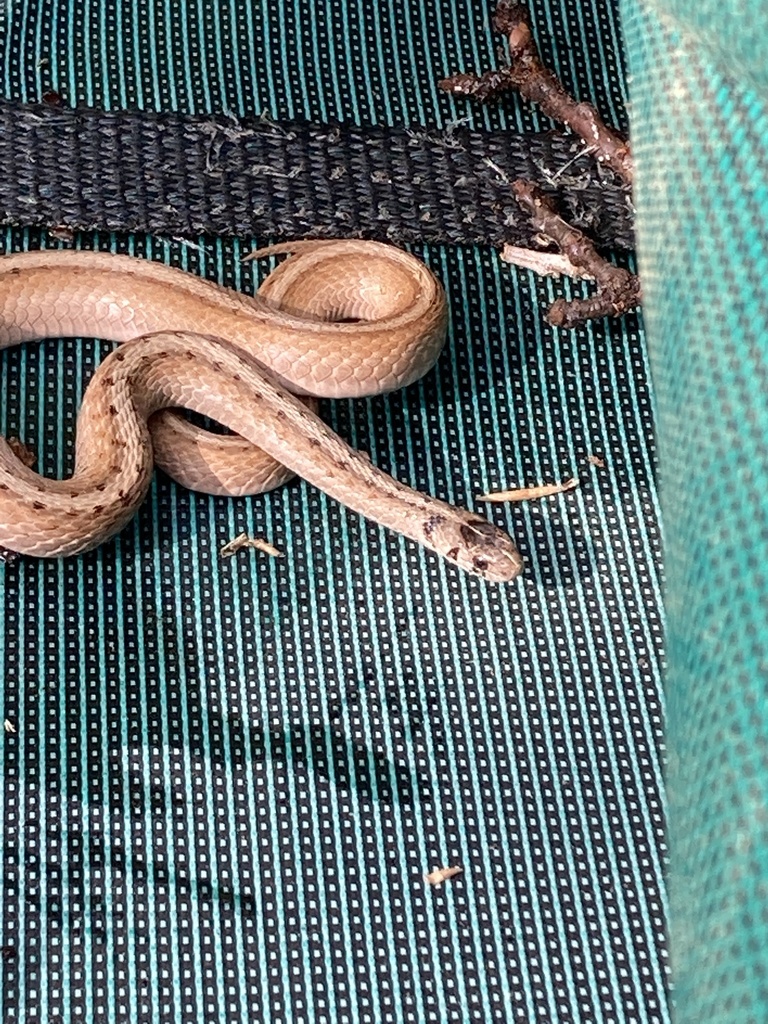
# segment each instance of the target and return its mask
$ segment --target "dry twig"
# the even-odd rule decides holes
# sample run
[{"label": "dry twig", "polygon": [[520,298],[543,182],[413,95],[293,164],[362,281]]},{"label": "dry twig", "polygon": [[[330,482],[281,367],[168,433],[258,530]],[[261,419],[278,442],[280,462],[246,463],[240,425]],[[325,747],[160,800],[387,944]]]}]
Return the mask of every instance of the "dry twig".
[{"label": "dry twig", "polygon": [[[530,16],[526,6],[513,0],[499,0],[493,18],[494,28],[508,37],[510,65],[481,75],[456,74],[438,83],[445,91],[487,101],[507,90],[515,90],[526,99],[539,104],[545,114],[567,126],[585,142],[588,151],[600,163],[610,167],[629,188],[633,180],[633,162],[629,143],[620,133],[607,126],[591,104],[577,102],[565,89],[555,74],[544,65],[534,40]],[[605,261],[582,232],[570,227],[556,212],[549,200],[531,183],[519,180],[512,185],[519,203],[530,215],[534,229],[554,241],[561,248],[561,260],[546,254],[506,247],[502,256],[506,261],[546,274],[563,273],[578,277],[592,277],[599,284],[596,294],[587,299],[557,300],[548,312],[548,320],[554,325],[570,329],[587,320],[609,315],[618,317],[641,303],[638,277]]]},{"label": "dry twig", "polygon": [[446,91],[487,101],[507,90],[515,90],[528,100],[539,104],[545,114],[569,127],[582,138],[598,161],[608,165],[628,184],[632,184],[633,166],[629,144],[621,134],[607,126],[591,104],[578,102],[568,94],[555,74],[543,64],[534,40],[529,12],[524,5],[510,0],[500,0],[493,17],[494,28],[508,37],[510,53],[510,65],[478,76],[474,74],[456,74],[438,83]]},{"label": "dry twig", "polygon": [[609,316],[620,316],[639,305],[641,300],[640,279],[627,270],[614,266],[600,255],[591,241],[579,230],[568,224],[556,211],[553,204],[534,183],[519,180],[513,183],[513,190],[519,203],[528,213],[535,229],[555,242],[570,262],[588,274],[596,281],[598,288],[592,296],[570,300],[558,299],[550,308],[546,318],[555,326],[571,329],[586,320]]},{"label": "dry twig", "polygon": [[579,479],[574,477],[562,483],[512,489],[504,491],[488,493],[477,497],[478,501],[497,503],[512,501],[522,501],[542,498],[566,492],[575,489],[579,484]]}]

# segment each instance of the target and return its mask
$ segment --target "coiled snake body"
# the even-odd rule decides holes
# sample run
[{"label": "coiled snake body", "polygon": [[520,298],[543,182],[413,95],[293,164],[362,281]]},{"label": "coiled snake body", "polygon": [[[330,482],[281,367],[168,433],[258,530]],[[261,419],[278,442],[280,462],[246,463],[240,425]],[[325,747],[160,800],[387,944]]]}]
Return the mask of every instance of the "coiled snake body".
[{"label": "coiled snake body", "polygon": [[[425,545],[470,572],[498,582],[515,578],[523,563],[510,537],[475,513],[455,508],[396,482],[347,445],[314,414],[310,397],[354,397],[384,392],[411,383],[432,367],[444,342],[447,316],[443,289],[426,267],[409,254],[379,243],[355,241],[307,241],[274,246],[259,253],[288,252],[292,254],[264,280],[255,298],[240,294],[172,268],[131,257],[84,251],[38,251],[0,257],[0,347],[48,337],[91,336],[124,343],[103,361],[88,386],[77,421],[75,471],[68,480],[51,480],[27,468],[0,438],[0,545],[20,553],[49,558],[73,555],[93,548],[124,528],[146,495],[155,461],[184,486],[217,494],[258,493],[297,473],[354,510]],[[168,409],[186,408],[218,420],[237,436],[211,435]]]}]

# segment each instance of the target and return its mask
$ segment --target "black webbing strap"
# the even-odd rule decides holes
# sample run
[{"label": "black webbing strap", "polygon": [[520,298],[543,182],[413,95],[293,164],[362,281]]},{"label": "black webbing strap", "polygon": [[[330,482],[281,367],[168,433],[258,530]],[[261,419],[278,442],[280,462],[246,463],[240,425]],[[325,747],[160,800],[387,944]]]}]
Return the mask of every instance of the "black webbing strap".
[{"label": "black webbing strap", "polygon": [[530,243],[531,229],[511,195],[509,183],[517,177],[533,178],[556,197],[564,215],[606,247],[633,248],[632,213],[626,194],[609,173],[597,165],[577,138],[554,133],[528,134],[471,131],[461,126],[448,130],[274,122],[262,119],[236,120],[221,116],[113,112],[0,102],[0,222],[15,225],[149,233],[157,235],[238,235],[280,239],[311,236],[366,237],[401,243],[475,244]]}]

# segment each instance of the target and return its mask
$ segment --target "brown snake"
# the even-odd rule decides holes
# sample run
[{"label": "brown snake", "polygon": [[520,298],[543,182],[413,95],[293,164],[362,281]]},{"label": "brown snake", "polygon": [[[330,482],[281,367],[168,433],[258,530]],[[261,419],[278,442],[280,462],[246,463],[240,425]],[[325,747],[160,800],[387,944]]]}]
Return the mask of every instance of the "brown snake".
[{"label": "brown snake", "polygon": [[[342,441],[313,413],[309,397],[354,397],[385,392],[411,383],[433,366],[445,339],[447,315],[443,290],[428,268],[409,254],[385,244],[351,241],[285,243],[254,254],[292,253],[262,284],[253,298],[163,265],[130,257],[84,251],[36,251],[0,257],[0,347],[48,337],[90,336],[126,343],[106,357],[88,385],[77,420],[75,471],[67,480],[46,479],[25,466],[0,437],[0,546],[37,557],[63,557],[92,549],[124,528],[147,494],[155,462],[186,487],[216,494],[259,493],[296,473],[355,511],[428,547],[471,573],[500,583],[517,577],[523,562],[509,535],[476,514],[450,505],[399,484]],[[168,409],[186,408],[216,419],[238,436],[222,436],[203,431]]]}]

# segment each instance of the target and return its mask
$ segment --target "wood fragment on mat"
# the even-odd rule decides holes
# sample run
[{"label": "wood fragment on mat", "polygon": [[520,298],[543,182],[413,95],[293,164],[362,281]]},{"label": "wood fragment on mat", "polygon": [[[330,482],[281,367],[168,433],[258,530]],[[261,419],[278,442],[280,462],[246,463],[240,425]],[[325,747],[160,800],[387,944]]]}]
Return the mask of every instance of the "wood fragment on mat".
[{"label": "wood fragment on mat", "polygon": [[586,271],[597,284],[597,291],[588,297],[571,299],[559,298],[551,305],[546,318],[552,325],[570,330],[589,320],[610,316],[618,317],[640,305],[642,297],[639,277],[626,269],[615,265],[603,257],[584,233],[567,222],[559,215],[552,200],[533,182],[518,178],[512,185],[513,192],[519,204],[528,214],[535,230],[555,243],[570,262]]},{"label": "wood fragment on mat", "polygon": [[58,225],[48,229],[48,232],[53,239],[65,242],[71,242],[74,240],[75,230],[65,225]]},{"label": "wood fragment on mat", "polygon": [[594,276],[584,269],[578,266],[561,253],[542,251],[505,244],[500,255],[502,260],[513,265],[530,270],[542,276],[561,276],[589,280],[594,280]]},{"label": "wood fragment on mat", "polygon": [[458,866],[438,868],[424,875],[425,882],[433,886],[439,886],[448,880],[463,872],[462,868]]},{"label": "wood fragment on mat", "polygon": [[538,486],[513,489],[477,496],[477,501],[490,502],[522,501],[542,498],[566,492],[575,489],[579,484],[579,478],[573,477],[560,484],[547,484]]},{"label": "wood fragment on mat", "polygon": [[605,468],[606,464],[605,460],[603,458],[593,454],[587,456],[587,460],[590,464],[599,468]]},{"label": "wood fragment on mat", "polygon": [[239,551],[245,549],[255,549],[263,552],[273,557],[282,557],[282,552],[268,542],[262,539],[249,537],[246,533],[242,533],[228,542],[220,550],[221,557],[228,557],[233,555]]}]

